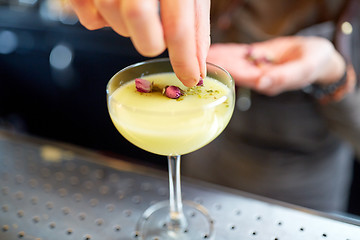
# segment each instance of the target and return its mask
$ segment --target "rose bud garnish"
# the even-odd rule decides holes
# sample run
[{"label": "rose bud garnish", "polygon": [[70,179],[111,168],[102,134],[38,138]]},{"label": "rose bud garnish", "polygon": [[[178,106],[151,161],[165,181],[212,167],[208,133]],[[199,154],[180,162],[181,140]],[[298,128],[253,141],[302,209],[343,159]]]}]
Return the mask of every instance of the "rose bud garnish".
[{"label": "rose bud garnish", "polygon": [[137,78],[136,77],[135,82],[136,88],[138,92],[148,93],[152,91],[153,83],[145,79]]},{"label": "rose bud garnish", "polygon": [[263,55],[257,56],[255,55],[252,47],[248,47],[247,51],[245,55],[245,58],[251,63],[259,67],[260,67],[265,64],[272,64],[274,63],[274,59],[273,59],[269,56]]},{"label": "rose bud garnish", "polygon": [[164,88],[163,94],[165,94],[168,98],[177,99],[183,95],[183,93],[181,89],[179,87],[175,86],[168,86]]},{"label": "rose bud garnish", "polygon": [[196,86],[203,86],[204,82],[203,83],[203,79],[201,76],[200,79]]},{"label": "rose bud garnish", "polygon": [[247,51],[245,54],[245,58],[250,61],[253,61],[254,59],[253,51],[253,47],[249,47],[248,46]]}]

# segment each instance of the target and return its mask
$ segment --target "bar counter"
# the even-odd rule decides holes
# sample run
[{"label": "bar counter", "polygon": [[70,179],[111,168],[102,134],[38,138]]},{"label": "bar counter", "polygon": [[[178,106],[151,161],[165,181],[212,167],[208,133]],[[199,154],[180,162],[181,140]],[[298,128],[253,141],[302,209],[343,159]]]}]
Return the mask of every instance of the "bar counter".
[{"label": "bar counter", "polygon": [[[151,204],[168,199],[168,185],[167,172],[121,159],[106,156],[89,150],[66,144],[2,130],[0,130],[0,240],[24,239],[29,240],[132,240],[137,239],[135,232],[135,225],[142,212]],[[215,240],[310,240],[314,239],[329,240],[360,240],[360,223],[357,219],[333,214],[328,214],[253,195],[243,192],[189,179],[183,178],[182,187],[184,200],[190,200],[204,205],[209,211],[215,222]],[[197,217],[192,213],[184,213],[190,217]]]}]

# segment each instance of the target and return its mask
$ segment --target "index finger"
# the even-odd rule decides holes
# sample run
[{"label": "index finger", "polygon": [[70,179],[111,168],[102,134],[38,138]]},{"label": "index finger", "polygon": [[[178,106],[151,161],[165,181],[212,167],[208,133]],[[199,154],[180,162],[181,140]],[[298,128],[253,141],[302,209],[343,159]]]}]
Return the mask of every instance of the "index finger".
[{"label": "index finger", "polygon": [[192,87],[198,83],[200,76],[200,69],[197,56],[195,25],[195,4],[193,0],[161,0],[161,14],[165,39],[169,54],[170,60],[176,75],[185,86]]}]

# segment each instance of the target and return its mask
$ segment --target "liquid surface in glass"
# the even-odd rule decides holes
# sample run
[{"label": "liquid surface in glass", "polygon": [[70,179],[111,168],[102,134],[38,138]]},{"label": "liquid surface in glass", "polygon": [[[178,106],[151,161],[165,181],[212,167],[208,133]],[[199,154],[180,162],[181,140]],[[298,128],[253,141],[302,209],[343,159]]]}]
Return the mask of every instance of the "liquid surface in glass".
[{"label": "liquid surface in glass", "polygon": [[[161,73],[142,77],[152,82],[157,90],[149,93],[142,93],[137,91],[135,85],[135,79],[124,84],[114,91],[108,100],[109,111],[112,121],[120,133],[128,140],[135,145],[150,152],[161,155],[182,155],[196,150],[204,146],[218,136],[229,122],[233,109],[232,93],[227,86],[217,80],[208,77],[204,79],[204,85],[191,88],[185,87],[177,78],[174,73]],[[178,99],[173,99],[166,97],[160,90],[169,85],[174,85],[179,87],[186,93]]]}]

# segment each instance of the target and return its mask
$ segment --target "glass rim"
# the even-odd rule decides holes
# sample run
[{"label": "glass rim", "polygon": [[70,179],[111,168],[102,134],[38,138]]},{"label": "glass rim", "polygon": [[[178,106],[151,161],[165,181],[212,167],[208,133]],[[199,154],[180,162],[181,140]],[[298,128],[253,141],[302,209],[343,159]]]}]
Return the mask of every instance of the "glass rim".
[{"label": "glass rim", "polygon": [[[170,111],[168,110],[149,110],[139,107],[130,106],[121,103],[117,101],[113,100],[117,106],[121,106],[132,111],[136,111],[146,113],[155,113],[159,114],[163,113],[165,114],[174,113],[178,114],[185,113],[213,108],[221,104],[226,101],[228,97],[223,96],[211,102],[198,107],[187,109],[178,110],[174,109]],[[117,72],[112,76],[107,84],[106,89],[107,99],[108,105],[110,100],[109,88],[110,84],[116,76],[123,72],[135,67],[141,66],[153,63],[167,62],[171,63],[169,58],[156,58],[154,59],[146,60],[136,63],[130,65],[122,69]],[[220,66],[206,61],[206,65],[214,67],[220,70],[228,76],[232,88],[234,88],[235,84],[233,79],[229,72]],[[174,73],[173,71],[169,71],[169,73]],[[231,92],[231,88],[227,86]]]}]

